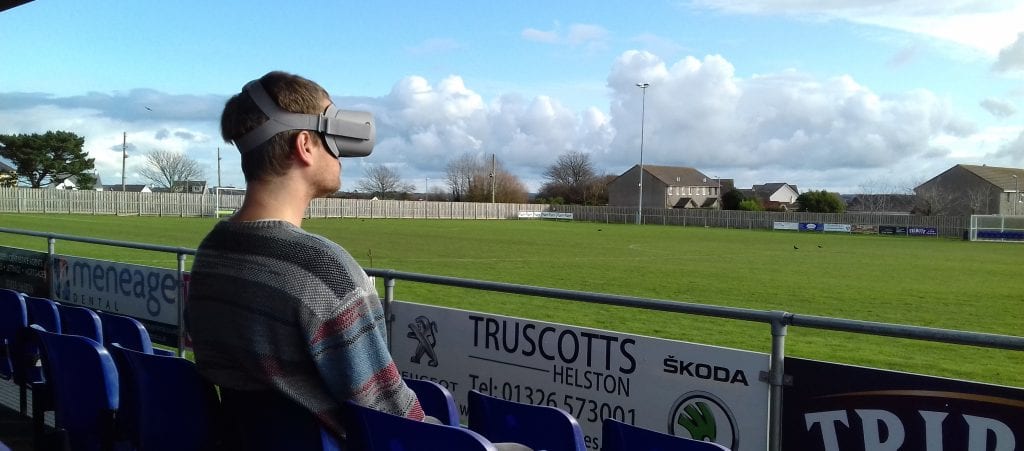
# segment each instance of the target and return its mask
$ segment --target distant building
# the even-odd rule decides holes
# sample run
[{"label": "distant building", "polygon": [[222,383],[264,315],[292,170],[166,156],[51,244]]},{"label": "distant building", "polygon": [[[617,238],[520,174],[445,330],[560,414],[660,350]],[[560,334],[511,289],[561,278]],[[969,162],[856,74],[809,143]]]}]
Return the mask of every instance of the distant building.
[{"label": "distant building", "polygon": [[[721,181],[707,176],[694,168],[646,165],[643,168],[643,207],[648,208],[720,208]],[[634,166],[610,182],[608,186],[609,206],[637,207],[639,199],[639,191],[640,169],[638,164]]]},{"label": "distant building", "polygon": [[130,184],[124,185],[124,189],[122,189],[122,185],[118,184],[114,185],[103,185],[103,191],[126,192],[139,192],[148,193],[153,192],[148,185],[142,184]]},{"label": "distant building", "polygon": [[170,187],[169,192],[178,193],[207,194],[207,181],[174,181]]},{"label": "distant building", "polygon": [[916,204],[916,196],[908,194],[856,194],[854,195],[845,195],[841,196],[846,203],[846,212],[851,213],[872,213],[896,215],[909,215],[914,211]]},{"label": "distant building", "polygon": [[959,164],[923,183],[914,189],[917,199],[916,213],[930,215],[941,215],[962,216],[976,214],[1024,215],[1024,205],[1020,190],[1024,185],[1024,169]]},{"label": "distant building", "polygon": [[18,179],[16,168],[10,165],[3,161],[0,161],[0,187],[12,187],[16,186]]}]

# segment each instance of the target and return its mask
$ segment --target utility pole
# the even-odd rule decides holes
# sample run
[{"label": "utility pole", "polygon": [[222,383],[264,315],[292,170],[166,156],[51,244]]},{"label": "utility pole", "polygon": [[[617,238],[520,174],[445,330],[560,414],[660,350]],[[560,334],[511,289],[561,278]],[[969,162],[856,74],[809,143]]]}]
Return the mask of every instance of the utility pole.
[{"label": "utility pole", "polygon": [[123,134],[123,143],[122,150],[123,154],[122,163],[122,192],[126,192],[126,183],[125,185],[126,175],[125,173],[126,169],[126,161],[127,157],[126,150],[126,130]]},{"label": "utility pole", "polygon": [[492,167],[490,175],[491,181],[491,203],[495,203],[495,186],[496,172],[495,174],[496,169],[495,154],[492,154]]},{"label": "utility pole", "polygon": [[217,186],[220,187],[222,186],[221,177],[221,160],[222,160],[219,147],[217,147]]},{"label": "utility pole", "polygon": [[645,106],[646,90],[650,85],[649,83],[643,82],[641,83],[635,83],[637,87],[641,88],[642,92],[642,104],[641,125],[639,175],[638,193],[638,204],[636,220],[636,224],[640,225],[642,221],[643,195],[643,178],[644,174],[643,159],[644,137]]}]

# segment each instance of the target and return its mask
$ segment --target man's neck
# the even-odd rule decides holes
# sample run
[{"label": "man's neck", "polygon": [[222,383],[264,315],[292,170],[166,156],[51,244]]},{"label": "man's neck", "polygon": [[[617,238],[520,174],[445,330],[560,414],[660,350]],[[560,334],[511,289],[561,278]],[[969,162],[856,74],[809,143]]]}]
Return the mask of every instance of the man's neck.
[{"label": "man's neck", "polygon": [[312,198],[306,190],[301,189],[296,185],[279,179],[272,182],[259,181],[248,184],[245,198],[240,209],[230,220],[234,221],[283,220],[301,227],[305,212]]}]

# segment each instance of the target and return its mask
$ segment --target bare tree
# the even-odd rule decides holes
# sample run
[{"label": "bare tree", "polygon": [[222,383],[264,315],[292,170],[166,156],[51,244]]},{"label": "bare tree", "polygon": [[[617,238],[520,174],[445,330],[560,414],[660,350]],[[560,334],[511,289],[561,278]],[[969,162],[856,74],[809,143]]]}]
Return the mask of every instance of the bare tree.
[{"label": "bare tree", "polygon": [[388,166],[381,164],[367,166],[364,171],[364,178],[357,183],[357,189],[382,198],[399,198],[415,189],[412,184],[403,182],[401,176],[394,170]]},{"label": "bare tree", "polygon": [[150,182],[156,187],[170,188],[177,181],[185,181],[203,179],[204,172],[200,164],[183,153],[164,150],[155,150],[146,154],[145,166],[138,172],[142,177]]},{"label": "bare tree", "polygon": [[480,174],[484,174],[488,172],[482,159],[477,155],[470,153],[465,153],[448,162],[446,169],[446,181],[449,187],[451,194],[451,200],[456,201],[465,201],[470,192],[473,188],[473,185]]},{"label": "bare tree", "polygon": [[986,184],[979,184],[967,189],[964,193],[971,214],[991,214],[991,202],[994,192],[992,185]]},{"label": "bare tree", "polygon": [[954,199],[951,194],[932,184],[927,185],[921,185],[914,189],[915,195],[915,205],[914,212],[921,215],[928,216],[948,215],[954,206]]},{"label": "bare tree", "polygon": [[576,151],[570,151],[560,155],[555,163],[548,167],[544,174],[548,181],[541,187],[541,196],[550,198],[561,197],[566,203],[575,204],[594,204],[601,190],[600,184],[596,183],[599,179],[588,154]]}]

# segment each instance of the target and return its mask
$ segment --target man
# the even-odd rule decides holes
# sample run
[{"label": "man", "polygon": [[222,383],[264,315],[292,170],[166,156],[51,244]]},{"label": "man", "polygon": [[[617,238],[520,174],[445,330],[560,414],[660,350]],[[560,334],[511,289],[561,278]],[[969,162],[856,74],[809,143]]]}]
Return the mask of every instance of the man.
[{"label": "man", "polygon": [[[229,394],[258,399],[267,393],[306,410],[329,430],[343,436],[341,409],[346,400],[421,421],[425,417],[415,394],[405,385],[387,349],[383,309],[374,288],[357,262],[336,243],[300,229],[305,211],[312,199],[336,192],[340,187],[340,157],[369,155],[375,133],[369,114],[335,109],[326,91],[314,82],[292,74],[273,71],[252,82],[226,102],[221,121],[222,137],[239,148],[248,191],[242,206],[234,216],[217,224],[199,246],[192,271],[187,318],[197,364],[203,375],[221,387],[226,404]],[[267,404],[262,401],[249,404],[258,408]]]}]

